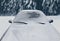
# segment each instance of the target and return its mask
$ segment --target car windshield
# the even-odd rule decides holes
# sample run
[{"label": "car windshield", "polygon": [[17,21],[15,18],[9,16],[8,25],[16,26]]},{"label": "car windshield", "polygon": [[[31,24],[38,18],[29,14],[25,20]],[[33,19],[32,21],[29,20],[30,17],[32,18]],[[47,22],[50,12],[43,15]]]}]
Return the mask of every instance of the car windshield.
[{"label": "car windshield", "polygon": [[14,21],[16,23],[21,23],[31,21],[36,21],[34,22],[39,21],[45,20],[45,16],[46,17],[42,11],[36,10],[24,10],[20,12],[19,12],[15,18]]},{"label": "car windshield", "polygon": [[37,12],[33,12],[31,13],[27,13],[30,15],[29,18],[36,18],[40,17],[40,14],[35,13]]}]

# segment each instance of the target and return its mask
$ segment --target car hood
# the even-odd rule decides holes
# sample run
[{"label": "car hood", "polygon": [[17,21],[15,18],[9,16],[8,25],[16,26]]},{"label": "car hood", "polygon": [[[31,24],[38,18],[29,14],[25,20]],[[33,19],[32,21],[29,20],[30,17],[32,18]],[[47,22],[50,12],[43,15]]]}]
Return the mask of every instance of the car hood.
[{"label": "car hood", "polygon": [[[56,30],[55,29],[51,24],[47,23],[43,24],[33,23],[30,22],[29,24],[24,24],[16,23],[12,23],[12,25],[11,25],[9,30],[5,36],[3,40],[3,41],[7,40],[5,41],[13,41],[13,40],[16,41],[60,41],[60,37]],[[12,39],[12,40],[8,40],[11,39]],[[11,35],[11,33],[12,33],[12,34]],[[10,36],[10,37],[9,38],[9,36]],[[11,37],[12,37],[13,38],[11,38]]]}]

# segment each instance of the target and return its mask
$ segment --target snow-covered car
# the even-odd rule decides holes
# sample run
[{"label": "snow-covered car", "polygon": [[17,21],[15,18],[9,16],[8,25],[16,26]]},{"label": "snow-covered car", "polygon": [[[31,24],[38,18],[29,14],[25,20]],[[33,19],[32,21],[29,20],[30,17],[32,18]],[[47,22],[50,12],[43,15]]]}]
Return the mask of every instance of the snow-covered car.
[{"label": "snow-covered car", "polygon": [[10,21],[9,21],[11,24],[9,28],[5,33],[1,39],[1,41],[60,41],[60,35],[56,30],[56,29],[50,24],[54,21],[49,19],[45,16],[47,15],[43,15],[45,14],[41,11],[37,10],[23,10],[21,11],[20,11],[12,22]]}]

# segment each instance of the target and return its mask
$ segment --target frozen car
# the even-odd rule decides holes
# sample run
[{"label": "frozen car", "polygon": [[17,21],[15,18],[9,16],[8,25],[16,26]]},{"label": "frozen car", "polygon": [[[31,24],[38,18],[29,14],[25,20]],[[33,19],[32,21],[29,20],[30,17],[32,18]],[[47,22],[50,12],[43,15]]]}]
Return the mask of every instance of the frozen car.
[{"label": "frozen car", "polygon": [[48,19],[44,14],[42,11],[36,10],[23,10],[19,12],[13,21],[14,22],[9,21],[11,24],[9,28],[5,33],[1,39],[1,41],[60,41],[60,36],[58,32],[56,30],[51,24],[53,21],[53,20]]}]

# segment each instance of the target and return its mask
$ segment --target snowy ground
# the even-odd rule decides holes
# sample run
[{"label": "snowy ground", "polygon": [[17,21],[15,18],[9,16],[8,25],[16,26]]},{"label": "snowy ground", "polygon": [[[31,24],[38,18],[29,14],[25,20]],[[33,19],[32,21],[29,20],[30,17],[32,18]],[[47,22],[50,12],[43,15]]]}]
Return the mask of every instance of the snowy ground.
[{"label": "snowy ground", "polygon": [[[8,21],[8,20],[16,18],[13,16],[2,16],[4,17],[0,16],[0,39],[1,37],[7,28],[11,25]],[[47,16],[50,18],[54,20],[54,22],[52,24],[60,34],[60,16]]]}]

